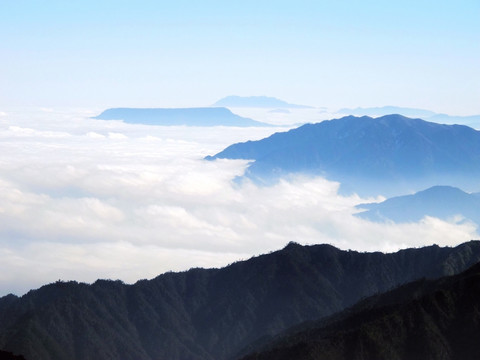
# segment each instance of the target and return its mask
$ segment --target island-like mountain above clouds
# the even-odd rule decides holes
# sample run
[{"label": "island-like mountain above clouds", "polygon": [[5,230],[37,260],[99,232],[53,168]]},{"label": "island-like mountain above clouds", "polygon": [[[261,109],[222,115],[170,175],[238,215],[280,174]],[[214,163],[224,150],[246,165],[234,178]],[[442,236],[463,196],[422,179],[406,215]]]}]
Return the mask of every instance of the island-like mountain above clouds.
[{"label": "island-like mountain above clouds", "polygon": [[219,158],[234,159],[249,159],[254,161],[246,171],[246,176],[258,182],[268,184],[291,174],[319,175],[341,183],[343,191],[349,192],[353,191],[363,195],[375,195],[394,196],[421,190],[439,184],[456,186],[469,191],[478,191],[480,171],[480,132],[466,126],[439,124],[397,115],[387,115],[378,118],[349,116],[313,124],[307,124],[287,132],[277,133],[265,139],[234,144],[214,156],[207,156],[207,161]]},{"label": "island-like mountain above clouds", "polygon": [[391,198],[379,203],[369,203],[357,205],[357,208],[367,210],[355,215],[376,222],[393,221],[398,223],[411,222],[417,222],[425,216],[430,216],[446,220],[451,219],[455,216],[459,215],[480,225],[480,193],[467,193],[457,188],[449,186],[435,186],[426,190],[418,192],[414,194],[396,197]]},{"label": "island-like mountain above clouds", "polygon": [[476,265],[458,275],[431,281],[421,280],[400,287],[389,292],[366,299],[355,306],[329,318],[299,326],[269,342],[265,341],[250,349],[253,353],[242,360],[355,360],[388,359],[408,360],[415,359],[476,360],[480,355],[480,263]]},{"label": "island-like mountain above clouds", "polygon": [[390,254],[343,251],[329,245],[302,246],[292,242],[282,250],[236,263],[221,269],[194,269],[179,273],[166,273],[152,280],[143,280],[129,286],[118,281],[98,281],[91,285],[60,281],[29,292],[21,297],[10,295],[0,298],[0,349],[24,355],[26,359],[45,360],[79,360],[96,359],[149,360],[158,359],[181,360],[229,360],[250,344],[265,336],[273,336],[292,326],[338,312],[367,296],[386,291],[394,287],[423,277],[434,278],[458,273],[480,261],[480,241],[471,241],[452,248],[433,246],[403,250]]},{"label": "island-like mountain above clouds", "polygon": [[303,105],[293,104],[287,102],[273,97],[263,96],[249,96],[247,97],[231,95],[223,98],[217,101],[213,106],[232,107],[262,108],[285,109],[307,109],[312,107]]},{"label": "island-like mountain above clouds", "polygon": [[246,127],[273,126],[270,124],[264,123],[234,114],[229,109],[222,107],[201,107],[199,108],[114,108],[105,110],[99,115],[93,118],[104,120],[122,120],[127,123],[134,124],[156,125],[167,126],[179,125],[192,126],[225,126]]},{"label": "island-like mountain above clouds", "polygon": [[338,110],[339,114],[362,116],[370,116],[374,117],[383,116],[390,114],[399,114],[404,116],[426,120],[439,123],[454,124],[461,124],[470,126],[480,130],[480,115],[463,116],[459,116],[437,113],[429,110],[394,106],[382,106],[384,107],[356,108],[345,108]]}]

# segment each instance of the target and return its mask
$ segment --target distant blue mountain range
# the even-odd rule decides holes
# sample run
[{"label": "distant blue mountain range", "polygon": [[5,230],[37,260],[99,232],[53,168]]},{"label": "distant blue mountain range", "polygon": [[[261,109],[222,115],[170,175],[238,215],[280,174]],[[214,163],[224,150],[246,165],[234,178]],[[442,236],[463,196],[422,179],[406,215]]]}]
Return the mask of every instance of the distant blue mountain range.
[{"label": "distant blue mountain range", "polygon": [[419,119],[413,119],[398,115],[388,115],[378,118],[349,116],[313,124],[307,124],[287,132],[276,133],[265,139],[231,145],[221,152],[206,158],[210,160],[218,158],[255,160],[246,171],[246,176],[258,182],[268,184],[283,176],[294,173],[301,173],[309,175],[322,175],[329,179],[341,182],[343,192],[355,191],[360,194],[393,196],[423,189],[440,184],[445,184],[476,191],[480,185],[480,132],[466,126],[437,124]]},{"label": "distant blue mountain range", "polygon": [[359,204],[357,208],[367,210],[356,215],[363,218],[378,222],[393,221],[398,223],[413,222],[417,222],[426,215],[446,220],[456,215],[460,215],[480,225],[480,193],[467,193],[457,188],[449,186],[435,186],[426,190],[418,192],[412,195],[401,196],[388,199],[380,203]]},{"label": "distant blue mountain range", "polygon": [[239,127],[260,126],[273,126],[269,124],[260,122],[234,114],[228,109],[221,107],[203,107],[201,108],[116,108],[108,109],[94,118],[104,120],[122,120],[127,123],[135,124],[156,125],[169,126],[176,125],[199,126],[235,126]]},{"label": "distant blue mountain range", "polygon": [[250,96],[248,97],[236,96],[228,96],[217,101],[213,106],[234,107],[264,108],[311,108],[310,106],[291,104],[279,99],[273,97],[261,96]]}]

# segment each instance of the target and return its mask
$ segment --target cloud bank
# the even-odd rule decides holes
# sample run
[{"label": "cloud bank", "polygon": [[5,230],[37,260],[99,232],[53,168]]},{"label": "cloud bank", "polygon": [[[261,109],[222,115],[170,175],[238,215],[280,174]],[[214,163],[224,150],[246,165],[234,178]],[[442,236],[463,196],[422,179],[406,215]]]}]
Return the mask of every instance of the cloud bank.
[{"label": "cloud bank", "polygon": [[453,245],[478,237],[476,225],[453,219],[449,222],[427,217],[417,223],[397,225],[372,223],[354,216],[354,206],[367,200],[354,196],[340,196],[337,192],[339,184],[320,178],[295,177],[271,187],[260,187],[248,182],[239,185],[232,180],[246,169],[247,161],[230,160],[204,161],[203,157],[217,152],[234,142],[260,139],[281,128],[226,128],[161,127],[125,124],[117,121],[99,121],[86,117],[96,112],[78,112],[39,111],[35,112],[6,112],[0,119],[0,250],[2,261],[0,267],[0,296],[10,292],[21,294],[28,290],[59,279],[91,282],[99,278],[119,279],[129,282],[154,277],[168,270],[178,271],[196,267],[217,267],[258,254],[278,249],[293,241],[304,244],[329,243],[344,249],[367,251],[394,251],[400,248],[432,244]]}]

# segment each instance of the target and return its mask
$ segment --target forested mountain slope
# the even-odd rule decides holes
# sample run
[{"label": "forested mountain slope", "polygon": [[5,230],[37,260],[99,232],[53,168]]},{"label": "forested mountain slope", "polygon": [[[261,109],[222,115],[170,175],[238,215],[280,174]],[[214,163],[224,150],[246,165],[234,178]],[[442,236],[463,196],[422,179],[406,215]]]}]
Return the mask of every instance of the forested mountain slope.
[{"label": "forested mountain slope", "polygon": [[126,285],[119,281],[100,280],[91,285],[72,282],[57,282],[29,292],[20,298],[12,295],[0,298],[0,348],[24,355],[27,359],[46,360],[52,359],[79,360],[87,359],[158,360],[186,360],[229,359],[258,338],[274,335],[294,325],[333,314],[372,294],[383,292],[401,284],[424,277],[433,278],[460,272],[480,260],[480,242],[472,241],[453,248],[443,248],[436,246],[404,250],[390,254],[343,251],[329,245],[303,246],[293,243],[278,251],[233,264],[221,269],[192,269],[186,272],[164,274],[152,280],[142,280],[133,285]]},{"label": "forested mountain slope", "polygon": [[369,298],[350,309],[322,321],[303,325],[306,329],[282,336],[242,360],[358,360],[387,359],[410,360],[414,359],[431,360],[472,360],[480,358],[480,263],[459,275],[433,280],[421,280],[400,287],[390,292]]}]

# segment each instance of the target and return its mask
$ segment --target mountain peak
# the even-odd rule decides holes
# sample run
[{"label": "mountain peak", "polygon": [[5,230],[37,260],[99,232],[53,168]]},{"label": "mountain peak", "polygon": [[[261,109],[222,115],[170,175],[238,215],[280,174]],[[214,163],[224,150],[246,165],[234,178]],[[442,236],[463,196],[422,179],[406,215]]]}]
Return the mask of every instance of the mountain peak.
[{"label": "mountain peak", "polygon": [[394,197],[386,200],[380,203],[357,204],[357,208],[366,210],[355,215],[375,222],[393,221],[398,223],[415,222],[419,221],[426,216],[436,217],[445,220],[449,220],[459,216],[474,222],[480,225],[480,197],[476,194],[469,194],[456,187],[441,185],[437,185],[414,194]]},{"label": "mountain peak", "polygon": [[327,179],[340,182],[344,191],[353,191],[363,195],[387,195],[403,193],[412,189],[418,190],[441,183],[467,189],[479,187],[474,177],[480,176],[480,132],[466,126],[438,124],[397,114],[392,114],[377,118],[348,116],[338,119],[328,120],[314,124],[307,124],[287,132],[276,133],[269,137],[261,140],[234,144],[209,159],[218,158],[255,160],[247,170],[246,175],[252,179],[261,183],[270,183],[276,181],[279,177],[294,173],[326,177]]}]

